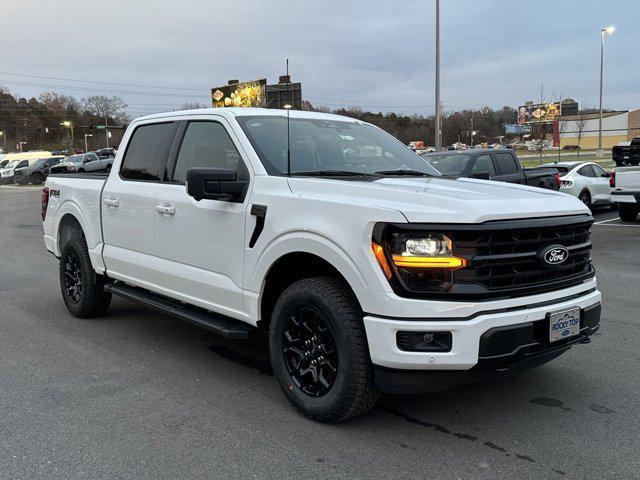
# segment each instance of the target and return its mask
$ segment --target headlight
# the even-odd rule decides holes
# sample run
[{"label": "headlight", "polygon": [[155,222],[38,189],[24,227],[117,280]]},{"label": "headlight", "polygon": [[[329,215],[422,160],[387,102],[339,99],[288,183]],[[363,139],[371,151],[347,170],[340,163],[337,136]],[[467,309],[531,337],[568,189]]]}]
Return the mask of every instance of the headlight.
[{"label": "headlight", "polygon": [[459,268],[465,266],[465,260],[461,258],[453,256],[451,247],[452,243],[450,238],[443,234],[427,234],[419,236],[415,236],[412,234],[402,234],[398,233],[393,235],[395,243],[392,255],[393,262],[397,267],[416,268]]},{"label": "headlight", "polygon": [[455,271],[467,266],[467,260],[455,254],[452,240],[446,233],[411,230],[404,226],[389,224],[377,224],[374,229],[371,248],[375,259],[396,292],[402,294],[408,290],[412,292],[443,292],[453,285]]}]

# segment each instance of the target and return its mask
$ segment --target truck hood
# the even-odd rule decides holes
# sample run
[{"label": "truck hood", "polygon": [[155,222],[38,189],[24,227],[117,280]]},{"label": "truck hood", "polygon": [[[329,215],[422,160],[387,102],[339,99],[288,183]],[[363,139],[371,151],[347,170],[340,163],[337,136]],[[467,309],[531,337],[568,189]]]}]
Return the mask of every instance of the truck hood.
[{"label": "truck hood", "polygon": [[398,210],[411,222],[450,223],[480,223],[493,220],[527,218],[583,214],[591,212],[577,199],[567,194],[539,188],[507,183],[464,178],[452,179],[433,177],[418,177],[386,178],[370,181],[353,178],[342,180],[323,178],[294,177],[289,179],[290,188],[294,194],[306,197],[315,197],[321,200],[358,204]]}]

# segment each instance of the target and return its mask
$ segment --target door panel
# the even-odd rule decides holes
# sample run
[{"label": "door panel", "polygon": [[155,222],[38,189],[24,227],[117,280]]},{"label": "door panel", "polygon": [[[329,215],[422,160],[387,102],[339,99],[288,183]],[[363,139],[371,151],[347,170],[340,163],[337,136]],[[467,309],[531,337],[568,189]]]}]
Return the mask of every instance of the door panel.
[{"label": "door panel", "polygon": [[246,209],[244,204],[232,203],[224,201],[206,200],[196,201],[186,193],[186,188],[182,185],[163,184],[158,189],[155,202],[158,207],[174,209],[175,213],[169,214],[156,211],[156,240],[158,280],[161,287],[180,296],[187,296],[197,300],[201,306],[234,316],[244,310],[242,295],[242,281],[244,257],[244,234]]},{"label": "door panel", "polygon": [[170,182],[159,185],[156,195],[155,239],[159,283],[170,295],[180,298],[188,298],[191,302],[221,313],[240,318],[246,317],[242,294],[245,235],[244,231],[248,200],[243,203],[213,200],[196,201],[187,194],[184,182],[188,169],[194,167],[205,167],[235,169],[240,177],[245,176],[248,180],[248,171],[224,125],[215,121],[192,121],[187,124],[181,144],[175,160],[174,171],[169,172]]},{"label": "door panel", "polygon": [[177,128],[177,122],[160,123],[141,125],[135,129],[129,141],[117,176],[111,175],[107,181],[102,196],[102,210],[104,238],[104,259],[108,274],[136,285],[146,286],[153,285],[156,280],[155,267],[156,262],[155,249],[156,191],[164,171]]}]

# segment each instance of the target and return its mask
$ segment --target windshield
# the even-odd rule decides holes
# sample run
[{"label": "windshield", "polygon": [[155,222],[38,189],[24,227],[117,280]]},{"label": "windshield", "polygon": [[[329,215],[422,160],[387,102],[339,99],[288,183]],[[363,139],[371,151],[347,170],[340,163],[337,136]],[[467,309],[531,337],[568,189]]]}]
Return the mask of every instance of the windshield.
[{"label": "windshield", "polygon": [[44,165],[47,160],[46,158],[41,158],[43,159],[38,159],[37,161],[33,163],[33,166],[38,167],[40,167]]},{"label": "windshield", "polygon": [[75,163],[81,163],[83,158],[82,155],[73,155],[75,156],[71,156],[67,157],[65,161]]},{"label": "windshield", "polygon": [[289,136],[291,172],[301,174],[305,172],[334,172],[368,174],[400,170],[404,172],[439,176],[438,172],[427,164],[394,137],[371,125],[328,119],[290,119],[289,135],[287,135],[287,118],[283,116],[242,116],[236,118],[258,154],[269,175],[287,175],[287,138]]},{"label": "windshield", "polygon": [[463,154],[458,154],[454,155],[429,155],[422,158],[443,175],[448,176],[458,176],[462,174],[471,160],[471,155]]}]

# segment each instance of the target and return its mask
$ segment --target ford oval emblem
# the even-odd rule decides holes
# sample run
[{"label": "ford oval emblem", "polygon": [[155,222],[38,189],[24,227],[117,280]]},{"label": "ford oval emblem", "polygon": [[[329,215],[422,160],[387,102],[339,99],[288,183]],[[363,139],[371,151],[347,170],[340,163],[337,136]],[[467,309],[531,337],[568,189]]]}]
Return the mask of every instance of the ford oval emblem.
[{"label": "ford oval emblem", "polygon": [[552,245],[543,250],[541,256],[545,263],[550,266],[555,266],[563,264],[569,256],[569,251],[565,247],[558,245]]}]

